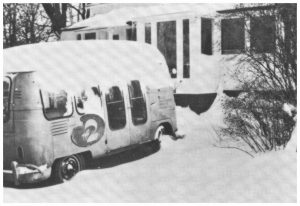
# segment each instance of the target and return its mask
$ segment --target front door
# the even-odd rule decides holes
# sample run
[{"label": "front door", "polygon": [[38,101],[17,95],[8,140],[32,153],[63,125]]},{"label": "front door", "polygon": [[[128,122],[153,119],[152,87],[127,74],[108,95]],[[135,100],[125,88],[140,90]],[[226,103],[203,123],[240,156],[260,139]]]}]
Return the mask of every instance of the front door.
[{"label": "front door", "polygon": [[109,151],[120,148],[130,145],[129,127],[128,122],[126,116],[127,116],[126,107],[124,99],[124,93],[121,88],[121,87],[115,85],[108,88],[105,93],[106,108],[107,114],[107,123],[108,125],[106,127],[108,132],[107,133],[107,137],[106,141],[107,147]]},{"label": "front door", "polygon": [[148,137],[149,124],[148,117],[145,92],[142,91],[141,85],[139,81],[137,80],[133,80],[135,81],[131,81],[128,85],[129,99],[130,108],[129,112],[130,114],[130,118],[129,119],[131,144],[134,144],[146,141]]}]

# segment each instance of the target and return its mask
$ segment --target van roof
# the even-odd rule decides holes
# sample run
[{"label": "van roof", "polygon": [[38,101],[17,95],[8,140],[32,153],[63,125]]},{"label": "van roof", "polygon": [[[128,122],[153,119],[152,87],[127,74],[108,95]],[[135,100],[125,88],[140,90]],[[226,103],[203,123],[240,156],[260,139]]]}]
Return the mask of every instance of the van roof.
[{"label": "van roof", "polygon": [[140,80],[148,86],[156,88],[167,86],[172,86],[172,83],[165,60],[161,53],[154,47],[148,44],[129,41],[88,40],[83,41],[66,41],[34,44],[10,48],[4,50],[4,73],[9,73],[30,72],[34,71],[40,80],[39,82],[48,88],[51,87],[65,87],[72,88],[77,86],[81,87],[101,82],[102,84],[121,81]]}]

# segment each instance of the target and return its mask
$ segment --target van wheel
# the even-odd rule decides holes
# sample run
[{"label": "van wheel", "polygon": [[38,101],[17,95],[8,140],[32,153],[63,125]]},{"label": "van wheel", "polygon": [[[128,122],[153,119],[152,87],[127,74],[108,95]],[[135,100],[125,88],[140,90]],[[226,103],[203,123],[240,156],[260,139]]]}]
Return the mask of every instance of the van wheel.
[{"label": "van wheel", "polygon": [[156,130],[154,137],[154,141],[160,141],[161,136],[164,134],[164,127],[163,126],[159,126]]},{"label": "van wheel", "polygon": [[84,159],[82,155],[73,155],[67,157],[61,158],[54,162],[53,167],[52,175],[54,182],[59,183],[61,183],[69,180],[77,174],[77,173],[85,168],[85,163]]}]

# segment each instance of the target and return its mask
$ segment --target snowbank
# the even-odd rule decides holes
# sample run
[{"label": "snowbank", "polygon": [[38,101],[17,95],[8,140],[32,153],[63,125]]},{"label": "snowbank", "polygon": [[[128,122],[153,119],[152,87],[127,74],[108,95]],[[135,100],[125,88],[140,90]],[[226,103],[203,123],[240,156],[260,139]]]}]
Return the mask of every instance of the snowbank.
[{"label": "snowbank", "polygon": [[75,178],[66,183],[54,186],[21,190],[10,188],[4,188],[4,202],[132,202],[260,202],[297,202],[297,160],[295,152],[275,151],[260,155],[253,158],[235,149],[221,149],[212,145],[218,137],[214,129],[222,124],[222,114],[220,109],[221,97],[219,102],[218,97],[210,110],[200,115],[196,114],[188,108],[176,107],[177,114],[178,128],[184,130],[186,137],[175,141],[167,136],[162,136],[161,149],[157,152],[136,161],[132,161],[104,169],[97,168],[80,172]]}]

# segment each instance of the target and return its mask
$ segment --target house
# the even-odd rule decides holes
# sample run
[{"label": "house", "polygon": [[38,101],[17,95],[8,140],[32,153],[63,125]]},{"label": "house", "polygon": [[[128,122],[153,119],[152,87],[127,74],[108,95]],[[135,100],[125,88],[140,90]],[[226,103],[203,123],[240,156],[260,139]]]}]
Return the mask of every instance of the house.
[{"label": "house", "polygon": [[[199,114],[208,109],[214,100],[218,90],[224,90],[225,93],[235,95],[241,88],[239,82],[232,80],[231,75],[235,72],[233,70],[244,50],[255,44],[260,44],[271,47],[270,38],[263,38],[263,40],[257,41],[251,40],[249,34],[245,28],[251,24],[250,19],[240,18],[237,11],[234,4],[162,4],[158,5],[153,4],[145,6],[132,6],[128,5],[120,8],[112,8],[106,13],[96,14],[97,9],[91,11],[92,17],[83,21],[77,23],[65,29],[61,37],[62,40],[80,40],[99,39],[122,40],[136,41],[148,43],[158,48],[164,56],[169,68],[170,76],[173,80],[176,90],[175,98],[177,105],[188,106]],[[252,10],[269,9],[262,7],[251,7],[242,9],[246,10]],[[260,30],[264,29],[264,25],[258,25],[252,29]],[[262,52],[267,52],[266,48],[262,48]],[[258,30],[257,35],[261,33]],[[261,43],[267,41],[267,43]]]}]

